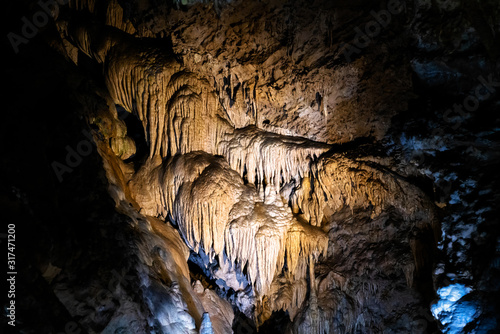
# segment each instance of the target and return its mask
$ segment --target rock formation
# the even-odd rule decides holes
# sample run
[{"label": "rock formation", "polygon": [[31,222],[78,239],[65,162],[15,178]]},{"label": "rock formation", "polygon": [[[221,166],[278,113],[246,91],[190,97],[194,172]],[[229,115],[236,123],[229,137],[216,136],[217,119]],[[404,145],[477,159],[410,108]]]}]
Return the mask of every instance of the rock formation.
[{"label": "rock formation", "polygon": [[[26,219],[31,242],[41,249],[37,256],[28,255],[20,286],[38,286],[38,292],[24,292],[19,302],[19,326],[24,332],[49,333],[76,328],[85,333],[352,333],[488,333],[498,326],[494,298],[498,293],[498,233],[493,212],[498,177],[489,177],[498,160],[498,119],[487,115],[498,108],[499,6],[484,0],[475,11],[461,2],[390,1],[379,4],[363,1],[179,1],[105,0],[37,3],[27,0],[11,6],[13,14],[31,12],[36,37],[27,40],[31,26],[22,27],[22,40],[8,33],[15,55],[8,77],[17,89],[27,78],[37,100],[23,100],[20,92],[12,93],[21,102],[8,104],[28,113],[38,101],[60,100],[53,108],[26,120],[29,125],[13,133],[28,133],[32,142],[45,141],[35,163],[44,181],[26,181],[18,174],[7,187],[9,211]],[[20,315],[38,303],[60,315],[46,318],[41,307],[29,322]],[[13,161],[6,159],[5,174],[16,174]],[[59,88],[47,95],[44,80]],[[50,189],[45,199],[37,195],[39,187]],[[53,223],[49,217],[52,210],[59,216]],[[446,110],[462,97],[462,105]],[[76,215],[74,227],[66,220]],[[21,150],[13,145],[13,158]],[[43,26],[37,17],[48,17]]]}]

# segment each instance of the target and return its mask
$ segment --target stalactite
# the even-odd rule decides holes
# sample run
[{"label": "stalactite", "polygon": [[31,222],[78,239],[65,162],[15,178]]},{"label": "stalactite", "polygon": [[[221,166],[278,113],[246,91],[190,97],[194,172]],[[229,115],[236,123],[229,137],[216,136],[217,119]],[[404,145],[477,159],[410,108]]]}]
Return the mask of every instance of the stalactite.
[{"label": "stalactite", "polygon": [[228,160],[232,168],[240,173],[241,177],[246,174],[247,181],[259,187],[266,184],[279,190],[281,184],[292,181],[298,181],[303,177],[309,175],[310,165],[316,158],[329,149],[328,145],[317,143],[298,137],[283,136],[271,133],[265,132],[255,127],[248,127],[235,131],[228,140],[221,142],[219,150],[219,154],[224,155]]},{"label": "stalactite", "polygon": [[73,9],[84,11],[86,10],[90,12],[94,12],[94,11],[96,0],[71,0],[67,1],[69,7]]},{"label": "stalactite", "polygon": [[403,269],[407,283],[408,287],[412,288],[413,284],[415,268],[415,264],[411,263],[403,267]]},{"label": "stalactite", "polygon": [[306,275],[306,266],[310,260],[310,255],[315,262],[321,255],[325,256],[328,248],[328,236],[320,229],[295,220],[288,232],[286,244],[286,259],[288,268],[290,272],[295,274],[294,279],[303,279]]},{"label": "stalactite", "polygon": [[[287,310],[292,320],[302,306],[308,291],[305,282],[309,278],[309,330],[320,333],[328,329],[329,321],[319,308],[314,266],[320,257],[327,254],[329,239],[321,227],[331,214],[347,206],[352,212],[356,209],[372,210],[372,219],[390,207],[405,213],[405,220],[430,222],[433,213],[422,210],[430,206],[423,193],[395,174],[372,162],[330,152],[331,146],[299,137],[266,132],[253,125],[235,129],[235,124],[248,124],[240,107],[253,108],[255,123],[260,126],[263,120],[259,120],[257,76],[253,90],[253,99],[247,93],[247,81],[228,65],[226,78],[217,85],[223,96],[217,97],[205,79],[189,71],[178,61],[171,50],[125,37],[114,31],[103,37],[92,36],[92,30],[76,30],[81,50],[104,65],[105,82],[113,101],[138,117],[142,124],[150,151],[149,157],[131,179],[129,187],[143,214],[163,218],[177,226],[186,245],[193,251],[205,255],[210,264],[227,262],[245,271],[255,299],[261,306],[261,322],[275,310]],[[378,286],[361,284],[353,298],[359,308],[363,308],[368,295],[376,293]],[[348,329],[364,330],[366,322],[363,315],[352,313],[345,315],[344,322],[350,323]],[[327,94],[316,86],[317,115],[324,113],[325,123],[328,115]],[[404,268],[408,283],[413,275],[410,266]],[[346,290],[350,281],[346,278],[340,289]],[[340,241],[331,247],[343,247]]]},{"label": "stalactite", "polygon": [[137,52],[129,57],[124,57],[121,52],[113,52],[106,71],[106,81],[115,103],[119,104],[129,111],[137,114],[147,134],[147,141],[150,146],[150,156],[157,155],[164,157],[177,154],[200,150],[210,153],[215,153],[217,144],[223,137],[225,133],[231,131],[231,125],[224,119],[214,94],[209,91],[207,82],[188,72],[183,71],[178,63],[162,54],[156,54],[155,50],[151,50],[141,53]]},{"label": "stalactite", "polygon": [[328,95],[324,94],[323,95],[322,104],[323,108],[323,112],[325,127],[328,123]]},{"label": "stalactite", "polygon": [[[228,164],[223,158],[213,156],[203,152],[192,152],[187,154],[174,156],[164,164],[152,163],[145,165],[130,184],[136,193],[146,192],[148,196],[136,198],[146,213],[156,216],[169,217],[176,223],[188,246],[198,253],[201,247],[211,260],[224,252],[232,263],[238,263],[241,268],[246,267],[249,279],[254,287],[258,297],[261,298],[267,294],[276,275],[281,274],[286,258],[288,271],[284,274],[296,281],[305,277],[305,270],[311,254],[316,261],[321,254],[325,254],[328,244],[328,237],[319,229],[295,220],[288,206],[278,197],[270,203],[262,202],[253,186],[244,184],[241,178]],[[141,188],[145,183],[148,188]],[[295,302],[301,298],[296,297]],[[289,304],[294,304],[292,299]]]},{"label": "stalactite", "polygon": [[287,311],[292,322],[305,301],[307,293],[309,290],[307,282],[305,278],[298,280],[292,280],[282,277],[274,280],[270,289],[272,292],[270,298],[272,311],[277,311],[282,310]]},{"label": "stalactite", "polygon": [[296,189],[292,195],[291,202],[304,213],[304,218],[311,221],[311,225],[319,225],[323,219],[325,210],[333,213],[345,206],[355,208],[372,209],[372,218],[377,217],[381,212],[390,207],[394,208],[403,214],[404,219],[411,220],[425,224],[433,224],[435,220],[433,213],[433,205],[422,191],[397,175],[393,175],[381,166],[368,161],[352,159],[340,154],[335,154],[327,156],[322,156],[316,164],[312,164],[311,178],[302,178],[301,186]]},{"label": "stalactite", "polygon": [[88,55],[104,65],[105,83],[114,102],[130,112],[135,113],[142,123],[150,149],[150,156],[159,155],[163,157],[200,150],[210,153],[216,153],[218,144],[227,132],[231,132],[232,128],[209,85],[208,81],[189,72],[176,60],[171,50],[131,39],[128,35],[108,28],[106,32],[96,35],[94,27],[78,26],[70,29],[79,48]]}]

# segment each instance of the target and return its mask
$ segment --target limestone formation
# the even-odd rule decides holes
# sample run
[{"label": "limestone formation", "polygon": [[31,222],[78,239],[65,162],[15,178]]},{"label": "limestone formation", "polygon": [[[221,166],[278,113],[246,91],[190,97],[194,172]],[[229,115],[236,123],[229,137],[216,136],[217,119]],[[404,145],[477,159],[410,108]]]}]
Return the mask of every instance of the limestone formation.
[{"label": "limestone formation", "polygon": [[[33,223],[42,236],[61,233],[57,243],[39,241],[44,253],[30,263],[29,273],[40,271],[38,286],[44,286],[66,319],[74,320],[89,333],[159,333],[214,334],[262,332],[305,333],[432,333],[438,326],[451,334],[460,325],[449,319],[469,314],[466,326],[491,329],[492,314],[485,304],[488,278],[498,271],[498,257],[492,254],[487,266],[471,260],[471,255],[494,239],[493,228],[486,223],[491,207],[481,207],[477,198],[491,194],[477,185],[486,181],[481,166],[490,169],[499,152],[487,153],[498,133],[497,121],[468,109],[498,107],[496,78],[479,76],[479,89],[459,80],[476,72],[468,67],[498,69],[497,62],[471,56],[479,49],[495,60],[498,25],[486,12],[499,12],[491,5],[475,9],[458,1],[405,3],[400,10],[367,1],[214,1],[70,0],[50,7],[50,18],[29,47],[41,51],[52,62],[46,70],[63,89],[51,93],[62,99],[58,120],[77,119],[66,135],[83,126],[92,149],[82,154],[80,144],[64,144],[68,153],[56,186],[50,208],[65,208],[70,192],[61,181],[76,176],[68,188],[83,184],[82,203],[75,211],[75,231],[66,217],[47,227]],[[460,97],[468,114],[445,110],[434,95],[444,93],[452,104]],[[461,30],[458,24],[441,23],[441,15],[460,21],[468,12],[471,23]],[[45,148],[47,156],[38,157],[33,164],[57,158],[58,150]],[[106,199],[93,193],[94,182],[106,190]],[[17,199],[29,207],[27,197],[13,185]],[[62,130],[49,135],[61,141],[69,139]],[[36,126],[21,129],[39,140]],[[123,279],[114,285],[116,269],[122,267]],[[12,105],[31,106],[30,101],[13,101]],[[448,86],[456,84],[460,92],[450,93]],[[460,291],[456,300],[446,292]],[[462,58],[450,64],[456,51]],[[441,184],[455,182],[452,191]],[[477,216],[477,224],[464,222]],[[86,174],[77,177],[80,166]],[[448,279],[461,281],[450,286]]]}]

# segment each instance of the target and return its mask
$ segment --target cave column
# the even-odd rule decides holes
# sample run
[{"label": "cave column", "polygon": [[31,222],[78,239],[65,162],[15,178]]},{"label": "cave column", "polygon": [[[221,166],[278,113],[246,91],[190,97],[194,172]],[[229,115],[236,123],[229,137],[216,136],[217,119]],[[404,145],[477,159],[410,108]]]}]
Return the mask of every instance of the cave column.
[{"label": "cave column", "polygon": [[315,277],[314,268],[315,259],[312,253],[309,257],[309,267],[310,289],[310,299],[309,304],[310,302],[309,308],[311,323],[311,333],[319,333],[319,315],[317,295],[317,289]]}]

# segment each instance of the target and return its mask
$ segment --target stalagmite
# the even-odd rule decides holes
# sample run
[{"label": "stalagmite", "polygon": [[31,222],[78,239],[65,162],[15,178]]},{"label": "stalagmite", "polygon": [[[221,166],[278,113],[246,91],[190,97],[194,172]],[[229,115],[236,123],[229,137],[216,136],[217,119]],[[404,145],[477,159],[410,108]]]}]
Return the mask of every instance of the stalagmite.
[{"label": "stalagmite", "polygon": [[199,332],[199,334],[214,334],[213,327],[212,329],[212,324],[210,319],[210,315],[208,313],[204,313],[202,317],[202,323]]},{"label": "stalagmite", "polygon": [[320,333],[319,328],[319,317],[318,304],[317,289],[315,276],[314,269],[314,259],[313,255],[309,255],[309,271],[310,289],[309,306],[311,322],[311,333]]}]

